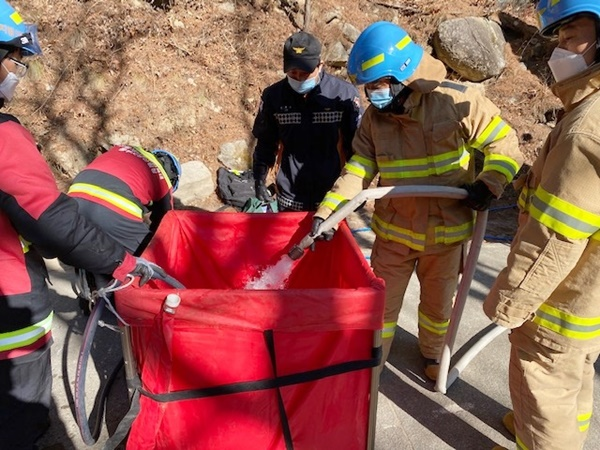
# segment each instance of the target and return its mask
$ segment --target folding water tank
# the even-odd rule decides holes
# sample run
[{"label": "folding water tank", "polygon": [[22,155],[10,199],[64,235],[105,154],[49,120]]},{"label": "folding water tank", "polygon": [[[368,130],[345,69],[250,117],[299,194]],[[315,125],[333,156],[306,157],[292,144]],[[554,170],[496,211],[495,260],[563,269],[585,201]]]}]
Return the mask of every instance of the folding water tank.
[{"label": "folding water tank", "polygon": [[[135,365],[141,381],[140,411],[132,426],[127,449],[226,449],[263,450],[367,449],[372,447],[378,376],[375,369],[381,357],[378,335],[382,327],[384,300],[384,282],[375,277],[346,225],[342,223],[332,242],[318,242],[314,252],[309,251],[294,265],[284,288],[275,290],[246,290],[246,282],[286,257],[288,250],[310,231],[312,213],[245,214],[172,211],[166,215],[150,245],[142,256],[156,263],[187,287],[175,290],[161,281],[151,281],[143,287],[131,286],[116,293],[117,310],[128,325]],[[182,300],[173,315],[162,311],[166,296],[176,292]]]}]

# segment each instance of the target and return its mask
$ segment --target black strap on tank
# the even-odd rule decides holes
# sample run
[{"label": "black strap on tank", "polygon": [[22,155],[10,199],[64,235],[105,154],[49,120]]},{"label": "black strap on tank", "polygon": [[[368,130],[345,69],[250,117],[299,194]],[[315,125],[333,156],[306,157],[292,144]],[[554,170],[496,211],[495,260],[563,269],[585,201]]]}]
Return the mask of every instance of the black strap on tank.
[{"label": "black strap on tank", "polygon": [[[289,422],[286,412],[285,407],[281,393],[280,387],[276,387],[277,391],[278,406],[283,435],[286,447],[286,450],[292,450],[294,449]],[[265,330],[263,333],[264,337],[269,353],[273,371],[273,373],[277,378],[277,369],[276,358],[273,334],[273,330]]]},{"label": "black strap on tank", "polygon": [[155,394],[140,388],[141,394],[159,402],[168,402],[210,397],[224,395],[278,388],[302,383],[315,381],[324,378],[338,375],[349,372],[367,369],[375,367],[379,365],[382,357],[382,347],[372,348],[372,354],[370,359],[349,361],[313,370],[261,380],[233,383],[204,388],[185,390],[167,393]]}]

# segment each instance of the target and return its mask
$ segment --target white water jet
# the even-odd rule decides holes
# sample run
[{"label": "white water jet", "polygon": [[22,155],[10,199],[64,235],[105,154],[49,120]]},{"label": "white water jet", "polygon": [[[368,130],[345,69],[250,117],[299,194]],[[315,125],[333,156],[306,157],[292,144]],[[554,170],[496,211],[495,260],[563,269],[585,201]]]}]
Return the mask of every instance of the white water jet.
[{"label": "white water jet", "polygon": [[290,275],[294,261],[287,255],[283,255],[281,259],[274,265],[266,268],[259,273],[258,276],[247,282],[244,289],[253,290],[262,290],[267,289],[280,290],[285,288],[285,284]]}]

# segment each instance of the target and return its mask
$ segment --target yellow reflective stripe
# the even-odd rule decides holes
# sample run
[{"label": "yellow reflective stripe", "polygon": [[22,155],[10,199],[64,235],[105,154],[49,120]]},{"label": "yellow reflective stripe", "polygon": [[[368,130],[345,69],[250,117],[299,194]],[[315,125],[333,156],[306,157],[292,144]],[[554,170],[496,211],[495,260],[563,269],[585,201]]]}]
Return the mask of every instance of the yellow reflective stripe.
[{"label": "yellow reflective stripe", "polygon": [[484,162],[484,166],[481,172],[492,171],[496,171],[503,174],[506,178],[507,182],[511,182],[519,170],[519,166],[517,162],[511,158],[503,155],[494,154],[490,154],[485,156]]},{"label": "yellow reflective stripe", "polygon": [[589,427],[591,422],[592,412],[588,412],[586,413],[580,414],[579,413],[577,417],[579,429],[581,432],[585,432]]},{"label": "yellow reflective stripe", "polygon": [[372,178],[375,172],[376,167],[377,167],[374,161],[358,155],[354,155],[345,165],[344,169],[348,172],[356,175],[361,178]]},{"label": "yellow reflective stripe", "polygon": [[384,54],[382,53],[381,53],[369,59],[361,64],[361,67],[362,71],[368,70],[370,68],[374,66],[383,62],[385,58]]},{"label": "yellow reflective stripe", "polygon": [[395,335],[396,322],[385,322],[383,325],[382,334],[382,338],[391,338]]},{"label": "yellow reflective stripe", "polygon": [[418,314],[419,320],[419,326],[435,334],[440,335],[444,335],[447,333],[450,320],[446,320],[442,322],[436,322],[424,314],[420,310]]},{"label": "yellow reflective stripe", "polygon": [[14,23],[18,25],[22,23],[23,21],[22,17],[20,15],[17,11],[14,11],[10,16],[10,17]]},{"label": "yellow reflective stripe", "polygon": [[411,38],[408,35],[403,38],[395,45],[398,50],[402,50],[404,48],[411,42]]},{"label": "yellow reflective stripe", "polygon": [[600,231],[597,232],[590,236],[590,239],[600,241]]},{"label": "yellow reflective stripe", "polygon": [[425,246],[425,241],[426,235],[421,233],[416,233],[411,230],[399,227],[395,225],[385,222],[375,214],[373,214],[371,223],[373,231],[381,238],[401,243],[409,247],[418,251],[424,250]]},{"label": "yellow reflective stripe", "polygon": [[28,241],[21,236],[19,234],[19,239],[21,244],[22,250],[24,254],[28,252],[30,248],[31,242]]},{"label": "yellow reflective stripe", "polygon": [[166,173],[163,166],[158,160],[152,153],[145,150],[142,147],[136,146],[134,148],[143,156],[154,164],[161,174],[166,182],[169,188],[172,188],[172,185],[170,179]]},{"label": "yellow reflective stripe", "polygon": [[53,317],[52,311],[46,318],[39,322],[30,326],[12,332],[0,333],[0,352],[21,348],[31,344],[37,341],[44,336],[50,331]]},{"label": "yellow reflective stripe", "polygon": [[473,227],[474,221],[470,221],[463,224],[455,226],[449,227],[441,226],[435,227],[435,243],[451,244],[465,240],[471,237],[473,231]]},{"label": "yellow reflective stripe", "polygon": [[142,209],[133,202],[119,195],[98,186],[86,183],[75,183],[69,188],[68,193],[82,193],[105,201],[141,219],[143,215]]},{"label": "yellow reflective stripe", "polygon": [[379,161],[378,164],[381,177],[386,179],[413,178],[425,177],[433,175],[439,175],[462,168],[468,168],[470,158],[470,154],[463,145],[461,148],[433,156],[429,156],[422,158],[406,159],[387,161]]},{"label": "yellow reflective stripe", "polygon": [[346,198],[334,192],[329,191],[325,196],[322,202],[321,202],[320,206],[325,206],[334,211],[340,207],[348,201]]},{"label": "yellow reflective stripe", "polygon": [[480,135],[473,141],[471,145],[475,148],[481,150],[485,147],[494,142],[503,138],[510,132],[511,128],[500,116],[494,116],[491,121],[486,127]]},{"label": "yellow reflective stripe", "polygon": [[517,449],[520,450],[529,450],[518,436],[516,436],[516,441]]},{"label": "yellow reflective stripe", "polygon": [[550,229],[567,237],[574,239],[585,239],[589,237],[600,229],[600,215],[594,214],[576,206],[544,190],[540,185],[537,189],[531,201],[530,212],[531,216]]},{"label": "yellow reflective stripe", "polygon": [[579,340],[586,340],[595,338],[600,336],[600,317],[584,318],[570,314],[543,303],[537,311],[533,321],[539,325],[566,337]]}]

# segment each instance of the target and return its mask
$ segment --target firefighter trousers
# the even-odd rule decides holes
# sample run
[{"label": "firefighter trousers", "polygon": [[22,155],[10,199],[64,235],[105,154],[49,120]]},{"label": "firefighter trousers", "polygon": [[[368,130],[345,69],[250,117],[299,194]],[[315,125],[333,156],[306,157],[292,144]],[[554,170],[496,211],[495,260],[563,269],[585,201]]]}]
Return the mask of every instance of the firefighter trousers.
[{"label": "firefighter trousers", "polygon": [[511,349],[509,375],[510,393],[514,411],[517,448],[524,450],[574,450],[583,448],[591,420],[593,401],[594,364],[600,352],[600,348],[580,349],[555,345],[551,348],[536,341],[520,327],[510,333]]},{"label": "firefighter trousers", "polygon": [[51,363],[51,351],[49,346],[28,355],[16,359],[0,360],[0,450],[30,450],[34,448],[34,443],[46,430],[49,426],[49,416],[51,401],[52,380]]},{"label": "firefighter trousers", "polygon": [[412,273],[415,272],[420,284],[420,301],[418,309],[418,338],[421,354],[428,359],[439,359],[448,327],[459,274],[462,264],[463,245],[441,246],[421,252],[412,251],[407,254],[405,245],[376,238],[372,252],[372,267],[376,275],[384,279],[386,285],[385,298],[384,324],[382,333],[383,365],[389,355],[398,318]]}]

